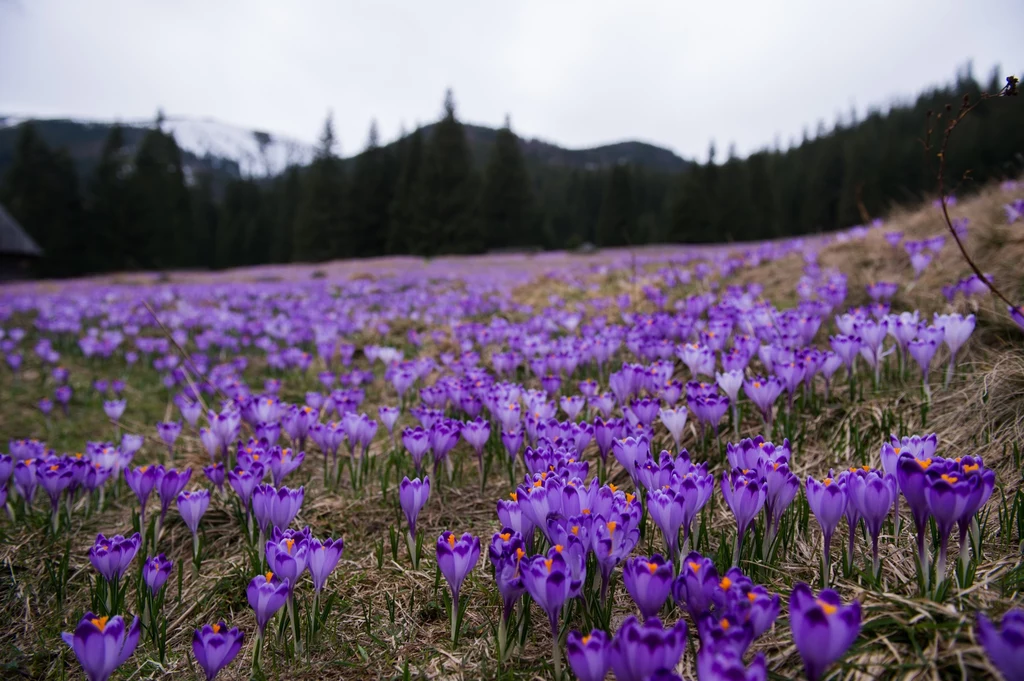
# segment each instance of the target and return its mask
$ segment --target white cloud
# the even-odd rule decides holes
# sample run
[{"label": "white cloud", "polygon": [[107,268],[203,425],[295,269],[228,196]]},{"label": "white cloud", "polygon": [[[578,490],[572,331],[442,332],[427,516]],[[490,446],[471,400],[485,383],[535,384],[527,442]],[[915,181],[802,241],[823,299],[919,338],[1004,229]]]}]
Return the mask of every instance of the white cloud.
[{"label": "white cloud", "polygon": [[1024,44],[1017,35],[1024,16],[1024,5],[1017,0],[917,0],[838,3],[803,0],[780,2],[519,1],[514,3],[357,1],[189,0],[34,0],[30,3],[0,3],[0,112],[135,119],[154,115],[158,106],[173,114],[201,116],[315,140],[327,110],[332,110],[344,153],[362,147],[371,118],[377,118],[385,137],[438,116],[445,87],[453,86],[463,119],[498,126],[508,112],[518,132],[578,148],[634,137],[671,147],[685,156],[703,156],[711,138],[723,152],[734,141],[742,153],[770,144],[777,134],[785,141],[857,105],[860,110],[950,79],[957,66],[972,58],[982,76],[997,62],[1010,71],[1024,70]]}]

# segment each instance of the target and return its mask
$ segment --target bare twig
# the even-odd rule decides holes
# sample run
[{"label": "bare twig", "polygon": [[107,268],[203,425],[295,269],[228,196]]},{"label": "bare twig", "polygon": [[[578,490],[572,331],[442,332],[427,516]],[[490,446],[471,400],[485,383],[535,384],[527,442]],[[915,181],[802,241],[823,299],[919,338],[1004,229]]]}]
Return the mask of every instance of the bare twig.
[{"label": "bare twig", "polygon": [[[1008,76],[1005,85],[997,94],[983,93],[977,101],[970,102],[969,95],[965,95],[958,112],[946,125],[938,152],[939,166],[937,177],[937,185],[942,213],[946,227],[952,235],[964,259],[982,282],[1011,309],[1017,308],[1015,304],[994,285],[971,258],[950,218],[945,187],[945,178],[947,151],[950,139],[957,126],[965,119],[967,115],[985,101],[999,97],[1014,96],[1018,94],[1018,79],[1014,76]],[[926,152],[930,150],[931,129],[928,129],[924,143]],[[947,104],[947,112],[952,108]],[[936,118],[941,119],[941,114]]]},{"label": "bare twig", "polygon": [[[186,379],[193,393],[203,408],[204,414],[209,414],[209,409],[201,393],[190,375],[190,365],[194,369],[190,358],[185,350],[181,346],[159,318],[155,311],[147,299],[142,301],[144,305],[166,336],[172,343],[182,357],[184,363],[182,368]],[[214,389],[221,392],[217,386],[213,385]]]}]

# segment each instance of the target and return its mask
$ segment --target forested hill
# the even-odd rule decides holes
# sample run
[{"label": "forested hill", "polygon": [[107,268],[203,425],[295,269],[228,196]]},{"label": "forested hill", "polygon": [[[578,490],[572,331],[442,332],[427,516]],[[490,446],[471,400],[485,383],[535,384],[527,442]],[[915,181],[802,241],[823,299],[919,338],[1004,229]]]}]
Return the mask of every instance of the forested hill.
[{"label": "forested hill", "polygon": [[[160,119],[160,127],[174,136],[181,152],[186,175],[209,172],[219,175],[220,184],[232,179],[249,178],[268,178],[282,173],[291,165],[306,166],[315,155],[315,145],[271,133],[239,127],[208,119],[170,117]],[[114,126],[120,125],[126,150],[136,150],[146,133],[157,125],[157,121],[131,121],[122,123],[69,119],[38,119],[0,114],[0,179],[12,164],[20,123],[31,122],[39,136],[49,147],[66,149],[82,177],[91,174],[100,160],[104,144]],[[527,162],[572,169],[599,169],[622,163],[661,172],[678,172],[689,164],[671,150],[643,142],[627,141],[583,149],[569,149],[543,140],[519,138],[519,143]],[[467,142],[476,165],[482,170],[500,130],[473,124],[464,124]],[[428,124],[421,129],[429,136],[437,124]],[[353,154],[342,162],[349,166],[357,154]]]},{"label": "forested hill", "polygon": [[[204,268],[396,254],[474,253],[494,249],[570,248],[586,242],[602,246],[666,242],[715,242],[769,238],[839,229],[885,213],[897,204],[916,201],[935,190],[934,153],[926,153],[921,142],[929,124],[928,114],[1001,87],[1002,79],[994,75],[983,85],[966,72],[949,85],[923,93],[917,99],[824,125],[788,149],[766,149],[742,159],[731,152],[724,160],[712,148],[709,163],[689,164],[665,149],[634,142],[574,152],[540,141],[519,139],[509,127],[495,130],[460,123],[451,93],[446,97],[441,120],[384,146],[372,126],[365,152],[341,160],[330,119],[316,148],[289,146],[280,140],[262,138],[255,154],[233,166],[204,165],[193,140],[172,125],[149,128],[142,133],[115,126],[90,144],[96,160],[85,170],[73,143],[49,138],[45,125],[28,122],[0,131],[6,137],[6,170],[0,179],[0,200],[48,254],[39,265],[40,274],[55,276],[121,269]],[[1024,97],[986,102],[959,127],[947,156],[949,178],[959,179],[970,169],[970,181],[955,184],[960,194],[989,179],[1018,176],[1024,168]],[[245,163],[262,163],[259,154],[268,156],[280,173],[241,172]],[[233,144],[248,144],[247,138],[226,137]]]}]

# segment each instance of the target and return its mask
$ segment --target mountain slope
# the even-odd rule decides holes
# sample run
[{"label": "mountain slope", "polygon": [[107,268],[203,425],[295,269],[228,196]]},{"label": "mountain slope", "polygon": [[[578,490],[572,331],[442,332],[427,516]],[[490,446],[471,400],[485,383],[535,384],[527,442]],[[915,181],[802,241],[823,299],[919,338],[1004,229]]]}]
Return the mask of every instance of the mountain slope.
[{"label": "mountain slope", "polygon": [[[183,152],[186,173],[192,174],[199,170],[210,171],[225,177],[266,177],[279,174],[290,165],[306,165],[312,160],[315,150],[314,145],[288,137],[244,128],[209,119],[166,117],[162,124],[164,130],[173,133]],[[571,169],[592,170],[627,162],[651,171],[679,172],[690,164],[670,150],[643,142],[627,141],[580,150],[568,149],[542,140],[520,138],[524,155],[532,164]],[[34,119],[22,116],[5,116],[0,113],[0,177],[10,163],[19,124],[31,120],[45,141],[53,147],[66,148],[81,171],[88,174],[98,160],[106,137],[114,123],[66,119]],[[497,129],[471,124],[465,124],[467,139],[476,164],[480,167],[485,163],[497,133]],[[122,121],[126,143],[130,148],[137,145],[146,131],[154,125],[154,121]],[[429,135],[434,123],[423,128]]]}]

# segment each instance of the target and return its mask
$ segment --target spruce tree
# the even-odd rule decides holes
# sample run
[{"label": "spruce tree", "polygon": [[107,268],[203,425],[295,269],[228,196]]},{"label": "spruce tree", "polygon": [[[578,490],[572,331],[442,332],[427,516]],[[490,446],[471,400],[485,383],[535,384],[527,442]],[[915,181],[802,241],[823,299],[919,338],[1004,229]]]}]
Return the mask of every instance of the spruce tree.
[{"label": "spruce tree", "polygon": [[272,227],[273,219],[267,208],[260,185],[257,181],[250,179],[241,179],[229,182],[225,189],[220,219],[220,227],[217,248],[220,266],[225,267],[260,264],[271,262]]},{"label": "spruce tree", "polygon": [[127,183],[130,167],[124,142],[123,128],[115,124],[108,135],[98,163],[88,184],[87,207],[88,219],[93,246],[90,250],[91,269],[98,271],[123,269],[126,261],[125,241],[131,228],[126,200]]},{"label": "spruce tree", "polygon": [[127,184],[131,226],[124,240],[127,266],[131,268],[164,268],[190,266],[200,261],[200,255],[195,248],[191,200],[185,182],[180,150],[173,136],[155,128],[145,133],[135,157],[135,170]]},{"label": "spruce tree", "polygon": [[603,247],[635,244],[636,239],[636,226],[630,168],[624,164],[618,164],[609,172],[597,224],[597,245]]},{"label": "spruce tree", "polygon": [[410,246],[413,252],[425,255],[444,253],[473,253],[483,250],[483,235],[475,214],[478,183],[473,167],[471,154],[463,127],[456,117],[453,95],[450,89],[445,97],[443,118],[435,126],[424,157],[423,170],[417,184],[415,204],[417,208]]},{"label": "spruce tree", "polygon": [[90,259],[84,250],[94,248],[87,234],[77,176],[72,162],[66,151],[52,151],[38,135],[33,125],[24,122],[20,127],[11,165],[7,173],[0,198],[11,214],[45,252],[37,265],[38,272],[44,276],[59,277],[78,275],[87,270]]},{"label": "spruce tree", "polygon": [[737,156],[735,147],[731,145],[726,163],[721,166],[718,192],[715,198],[718,207],[716,211],[719,221],[720,231],[709,235],[712,242],[728,242],[751,235],[755,218],[752,203],[748,164]]},{"label": "spruce tree", "polygon": [[396,174],[396,165],[391,151],[380,148],[376,121],[371,126],[366,149],[356,158],[350,188],[350,217],[354,246],[354,255],[364,257],[384,254],[387,246],[388,236],[389,212],[395,190]]},{"label": "spruce tree", "polygon": [[385,251],[390,254],[408,254],[413,252],[414,233],[416,217],[416,201],[420,178],[423,169],[424,143],[422,129],[418,128],[410,135],[402,137],[397,146],[397,154],[399,169],[394,194],[389,211],[388,239]]},{"label": "spruce tree", "polygon": [[480,217],[486,245],[491,248],[502,245],[520,247],[541,245],[541,240],[537,232],[532,189],[517,136],[511,131],[510,122],[506,117],[505,125],[497,134],[484,175],[480,204]]},{"label": "spruce tree", "polygon": [[332,118],[328,115],[314,161],[303,175],[300,204],[296,213],[293,234],[293,259],[305,262],[321,261],[337,257],[348,257],[353,254],[352,239],[348,228],[345,201],[344,171],[340,160],[335,153],[335,142]]},{"label": "spruce tree", "polygon": [[215,195],[215,179],[211,171],[205,170],[196,174],[194,185],[189,190],[192,209],[193,252],[191,259],[193,266],[204,268],[213,268],[217,266],[216,246],[219,233],[219,208]]},{"label": "spruce tree", "polygon": [[293,227],[298,206],[301,200],[302,170],[297,166],[292,165],[287,168],[282,175],[274,179],[269,190],[267,203],[273,223],[269,262],[276,263],[283,263],[292,261]]}]

